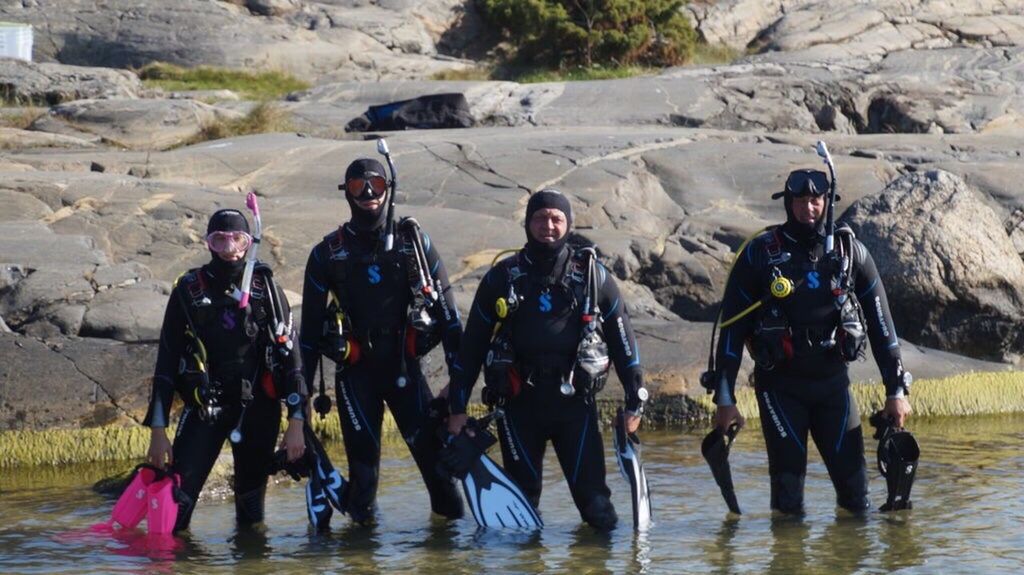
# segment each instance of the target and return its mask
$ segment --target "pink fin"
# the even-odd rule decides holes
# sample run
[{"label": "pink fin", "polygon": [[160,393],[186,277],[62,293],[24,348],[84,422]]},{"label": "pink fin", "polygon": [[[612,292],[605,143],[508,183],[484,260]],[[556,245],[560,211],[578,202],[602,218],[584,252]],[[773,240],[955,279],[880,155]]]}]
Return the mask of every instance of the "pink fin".
[{"label": "pink fin", "polygon": [[173,496],[176,481],[179,481],[177,474],[163,478],[149,485],[148,490],[147,523],[149,534],[172,534],[176,522],[179,507]]},{"label": "pink fin", "polygon": [[147,487],[152,483],[156,476],[156,471],[148,467],[140,467],[116,503],[112,512],[110,521],[92,526],[97,530],[103,529],[99,525],[107,525],[113,530],[136,527],[146,515],[147,507]]}]

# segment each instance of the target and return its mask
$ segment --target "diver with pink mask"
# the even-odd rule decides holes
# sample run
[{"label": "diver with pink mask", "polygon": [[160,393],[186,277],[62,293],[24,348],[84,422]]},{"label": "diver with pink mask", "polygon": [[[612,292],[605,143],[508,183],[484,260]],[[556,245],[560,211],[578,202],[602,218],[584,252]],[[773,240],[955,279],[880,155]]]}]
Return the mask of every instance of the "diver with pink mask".
[{"label": "diver with pink mask", "polygon": [[[208,222],[206,239],[211,261],[182,275],[175,283],[164,316],[150,402],[144,424],[152,429],[147,458],[149,464],[178,474],[184,497],[174,522],[175,532],[187,528],[194,510],[194,504],[225,442],[230,440],[235,466],[234,484],[236,515],[239,526],[262,522],[266,483],[280,429],[282,400],[287,408],[288,423],[281,443],[288,461],[300,460],[307,448],[303,430],[308,393],[302,376],[300,354],[292,351],[294,335],[289,304],[282,290],[276,285],[270,267],[255,260],[251,273],[246,273],[246,254],[255,244],[245,215],[236,209],[222,209],[213,214]],[[167,437],[172,399],[176,392],[184,402],[173,443]]]}]

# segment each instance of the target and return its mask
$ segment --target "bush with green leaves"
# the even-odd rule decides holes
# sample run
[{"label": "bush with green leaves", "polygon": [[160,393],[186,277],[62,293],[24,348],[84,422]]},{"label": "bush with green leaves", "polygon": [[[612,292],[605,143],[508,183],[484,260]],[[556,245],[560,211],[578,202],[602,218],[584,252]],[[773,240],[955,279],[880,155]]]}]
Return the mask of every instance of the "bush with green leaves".
[{"label": "bush with green leaves", "polygon": [[522,63],[546,64],[561,68],[572,66],[618,65],[669,66],[683,63],[690,57],[698,36],[680,10],[683,0],[478,0],[486,18],[515,46],[515,56]]}]

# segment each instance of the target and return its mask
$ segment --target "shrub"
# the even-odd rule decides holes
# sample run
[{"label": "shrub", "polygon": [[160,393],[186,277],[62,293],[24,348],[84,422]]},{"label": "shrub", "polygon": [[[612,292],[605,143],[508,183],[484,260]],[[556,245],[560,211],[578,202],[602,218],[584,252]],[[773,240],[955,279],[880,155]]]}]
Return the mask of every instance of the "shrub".
[{"label": "shrub", "polygon": [[480,0],[486,18],[515,46],[516,56],[520,61],[544,62],[557,67],[578,66],[590,67],[596,64],[666,66],[681,64],[691,56],[698,37],[681,11],[682,0]]}]

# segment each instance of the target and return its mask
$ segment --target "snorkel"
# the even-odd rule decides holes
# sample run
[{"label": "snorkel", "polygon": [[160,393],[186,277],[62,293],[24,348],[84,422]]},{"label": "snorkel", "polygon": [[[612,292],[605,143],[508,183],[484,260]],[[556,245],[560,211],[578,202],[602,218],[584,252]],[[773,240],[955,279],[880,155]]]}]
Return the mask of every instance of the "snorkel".
[{"label": "snorkel", "polygon": [[837,184],[835,168],[833,161],[824,141],[818,141],[816,145],[816,151],[828,168],[831,182],[830,180],[828,203],[826,210],[826,223],[825,254],[831,254],[834,249],[834,239],[835,231],[834,212]]},{"label": "snorkel", "polygon": [[262,234],[262,226],[260,213],[256,195],[254,191],[251,191],[247,194],[246,203],[247,208],[253,213],[254,225],[253,244],[249,250],[240,289],[236,289],[232,297],[238,300],[240,309],[248,308],[252,277],[257,258],[257,254]]},{"label": "snorkel", "polygon": [[394,213],[395,198],[397,189],[397,178],[395,165],[391,157],[389,149],[385,139],[381,138],[377,140],[377,152],[385,157],[390,173],[391,178],[390,185],[390,196],[388,201],[385,242],[385,251],[393,250],[395,230]]}]

